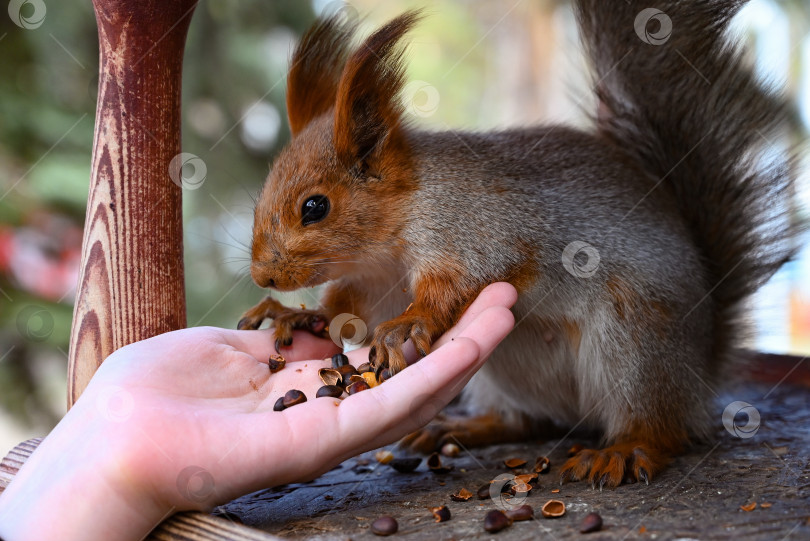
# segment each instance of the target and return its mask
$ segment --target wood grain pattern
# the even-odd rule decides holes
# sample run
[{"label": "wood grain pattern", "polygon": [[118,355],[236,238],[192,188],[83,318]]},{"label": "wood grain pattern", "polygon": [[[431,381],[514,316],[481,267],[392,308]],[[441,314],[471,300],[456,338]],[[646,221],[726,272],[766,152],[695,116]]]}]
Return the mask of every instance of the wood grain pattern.
[{"label": "wood grain pattern", "polygon": [[81,268],[70,342],[68,385],[68,406],[75,402],[102,361],[115,350],[127,344],[186,326],[183,266],[181,187],[170,179],[169,164],[180,151],[180,98],[182,57],[187,30],[197,0],[94,0],[100,43],[100,76],[90,185],[83,242]]}]

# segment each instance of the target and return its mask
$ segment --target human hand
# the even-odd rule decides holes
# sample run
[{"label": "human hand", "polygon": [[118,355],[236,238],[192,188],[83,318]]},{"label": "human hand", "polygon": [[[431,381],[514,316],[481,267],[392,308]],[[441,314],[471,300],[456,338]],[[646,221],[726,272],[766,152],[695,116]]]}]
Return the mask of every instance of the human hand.
[{"label": "human hand", "polygon": [[[438,341],[432,353],[382,385],[342,400],[314,397],[321,383],[316,372],[329,363],[318,359],[333,352],[334,345],[301,332],[284,354],[288,361],[285,369],[270,375],[266,359],[274,353],[272,331],[234,331],[212,328],[193,328],[169,333],[122,348],[106,359],[79,400],[21,470],[0,501],[0,534],[10,541],[27,537],[46,538],[57,531],[60,538],[140,538],[175,510],[207,509],[243,494],[269,486],[314,478],[351,456],[397,440],[431,419],[419,410],[428,403],[433,415],[457,394],[515,322],[508,308],[516,301],[516,290],[507,284],[495,284],[485,289],[456,325]],[[292,388],[304,391],[309,401],[280,412],[272,411],[276,399]],[[104,508],[71,509],[70,504],[78,492]],[[358,366],[368,356],[367,348],[348,354]]]}]

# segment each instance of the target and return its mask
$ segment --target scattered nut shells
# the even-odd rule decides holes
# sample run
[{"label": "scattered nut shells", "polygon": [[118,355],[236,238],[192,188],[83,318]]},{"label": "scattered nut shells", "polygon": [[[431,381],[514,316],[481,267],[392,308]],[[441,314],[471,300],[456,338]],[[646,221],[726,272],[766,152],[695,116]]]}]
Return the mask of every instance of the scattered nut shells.
[{"label": "scattered nut shells", "polygon": [[441,506],[437,507],[433,507],[429,509],[435,518],[435,522],[445,522],[451,520],[451,514],[449,510],[446,506]]},{"label": "scattered nut shells", "polygon": [[418,467],[422,460],[421,458],[395,458],[387,464],[400,473],[411,473]]},{"label": "scattered nut shells", "polygon": [[741,505],[740,508],[744,511],[748,512],[752,511],[757,507],[757,503],[756,502],[752,502],[750,503],[745,505]]},{"label": "scattered nut shells", "polygon": [[441,450],[441,454],[447,457],[456,457],[460,453],[460,449],[457,444],[451,443],[447,443],[442,446]]},{"label": "scattered nut shells", "polygon": [[394,460],[394,456],[392,452],[387,450],[380,450],[375,453],[375,458],[379,463],[383,464],[387,464]]},{"label": "scattered nut shells", "polygon": [[768,502],[764,502],[760,504],[760,507],[763,509],[767,509],[771,507],[772,507],[773,504]]},{"label": "scattered nut shells", "polygon": [[435,452],[431,454],[427,461],[428,468],[434,473],[441,474],[448,473],[453,469],[453,465],[443,465],[439,454]]},{"label": "scattered nut shells", "polygon": [[534,466],[533,471],[540,474],[547,474],[550,470],[550,461],[548,457],[542,456],[537,459]]},{"label": "scattered nut shells", "polygon": [[291,389],[284,395],[282,403],[285,408],[288,408],[308,401],[305,395],[301,390]]},{"label": "scattered nut shells", "polygon": [[328,368],[322,368],[317,372],[320,378],[324,385],[336,386],[340,386],[342,381],[342,377],[341,373],[334,369]]},{"label": "scattered nut shells", "polygon": [[464,502],[469,500],[474,495],[470,491],[462,487],[459,491],[455,493],[450,495],[451,500],[456,501]]},{"label": "scattered nut shells", "polygon": [[387,516],[383,516],[374,520],[371,525],[371,531],[378,536],[388,536],[398,532],[398,523],[393,517]]},{"label": "scattered nut shells", "polygon": [[521,521],[530,520],[534,518],[534,513],[533,508],[529,505],[525,504],[520,506],[510,509],[505,512],[506,516],[513,521]]},{"label": "scattered nut shells", "polygon": [[585,517],[581,523],[579,531],[584,534],[594,532],[601,530],[603,523],[603,521],[601,517],[598,513],[592,512]]},{"label": "scattered nut shells", "polygon": [[522,467],[526,465],[527,461],[519,458],[511,458],[504,461],[505,467],[513,469]]},{"label": "scattered nut shells", "polygon": [[544,517],[549,518],[556,518],[564,515],[565,511],[565,505],[562,501],[556,500],[550,500],[544,504],[541,511]]},{"label": "scattered nut shells", "polygon": [[325,385],[320,387],[316,393],[316,398],[324,397],[339,398],[341,397],[344,391],[340,386],[334,385]]},{"label": "scattered nut shells", "polygon": [[275,411],[282,411],[286,408],[283,402],[284,402],[284,398],[283,396],[278,398],[278,399],[275,403],[273,409]]},{"label": "scattered nut shells", "polygon": [[494,533],[498,532],[508,527],[512,524],[512,520],[506,514],[499,510],[490,510],[484,518],[484,528],[487,532]]},{"label": "scattered nut shells", "polygon": [[356,381],[348,386],[346,390],[349,395],[352,395],[357,393],[363,391],[370,389],[369,385],[364,381]]},{"label": "scattered nut shells", "polygon": [[283,369],[286,365],[286,361],[283,356],[279,355],[271,355],[268,362],[269,369],[271,373],[275,373]]},{"label": "scattered nut shells", "polygon": [[568,457],[572,457],[584,449],[583,445],[577,443],[568,449],[567,454]]}]

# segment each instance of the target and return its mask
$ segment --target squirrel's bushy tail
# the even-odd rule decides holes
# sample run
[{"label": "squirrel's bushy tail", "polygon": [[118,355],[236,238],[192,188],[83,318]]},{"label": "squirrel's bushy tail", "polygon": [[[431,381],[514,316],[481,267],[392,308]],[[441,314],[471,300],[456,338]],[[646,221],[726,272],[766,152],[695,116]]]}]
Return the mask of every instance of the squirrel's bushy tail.
[{"label": "squirrel's bushy tail", "polygon": [[715,313],[715,362],[726,356],[736,337],[741,301],[752,293],[791,257],[796,231],[790,220],[794,161],[785,151],[777,158],[771,152],[763,166],[763,150],[785,133],[790,116],[785,102],[760,84],[743,62],[740,51],[726,37],[729,22],[745,2],[741,0],[704,0],[630,1],[578,0],[578,15],[586,49],[595,70],[596,90],[601,103],[597,123],[599,133],[616,143],[651,175],[651,188],[671,190],[705,262]]}]

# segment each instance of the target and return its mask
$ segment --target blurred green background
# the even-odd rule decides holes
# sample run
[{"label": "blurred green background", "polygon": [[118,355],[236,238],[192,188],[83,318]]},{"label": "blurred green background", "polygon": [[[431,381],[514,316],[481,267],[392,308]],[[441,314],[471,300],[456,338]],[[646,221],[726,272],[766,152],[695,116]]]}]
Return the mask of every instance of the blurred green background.
[{"label": "blurred green background", "polygon": [[[13,0],[0,16],[0,455],[24,438],[45,434],[64,413],[67,349],[87,194],[98,77],[98,49],[95,19],[90,2]],[[189,325],[234,326],[243,310],[263,296],[247,275],[253,196],[261,186],[273,157],[289,138],[284,106],[286,65],[294,43],[320,11],[341,8],[342,4],[288,0],[204,0],[198,5],[191,24],[184,65],[183,112],[183,149],[204,159],[208,174],[200,189],[184,190],[185,255]],[[414,81],[404,96],[417,124],[437,129],[460,128],[478,129],[551,120],[582,123],[591,103],[569,2],[541,0],[514,3],[476,0],[392,1],[381,3],[359,0],[345,8],[361,15],[365,32],[409,7],[427,7],[429,16],[414,33],[409,55],[409,78]],[[751,59],[766,77],[783,82],[801,113],[805,131],[810,122],[810,48],[808,9],[804,2],[757,0],[740,16],[739,31],[751,46]],[[752,345],[766,350],[810,352],[810,258],[805,254],[788,267],[757,300],[760,335]],[[808,206],[808,181],[804,174],[800,196]],[[286,300],[294,305],[307,299],[294,294]]]}]

